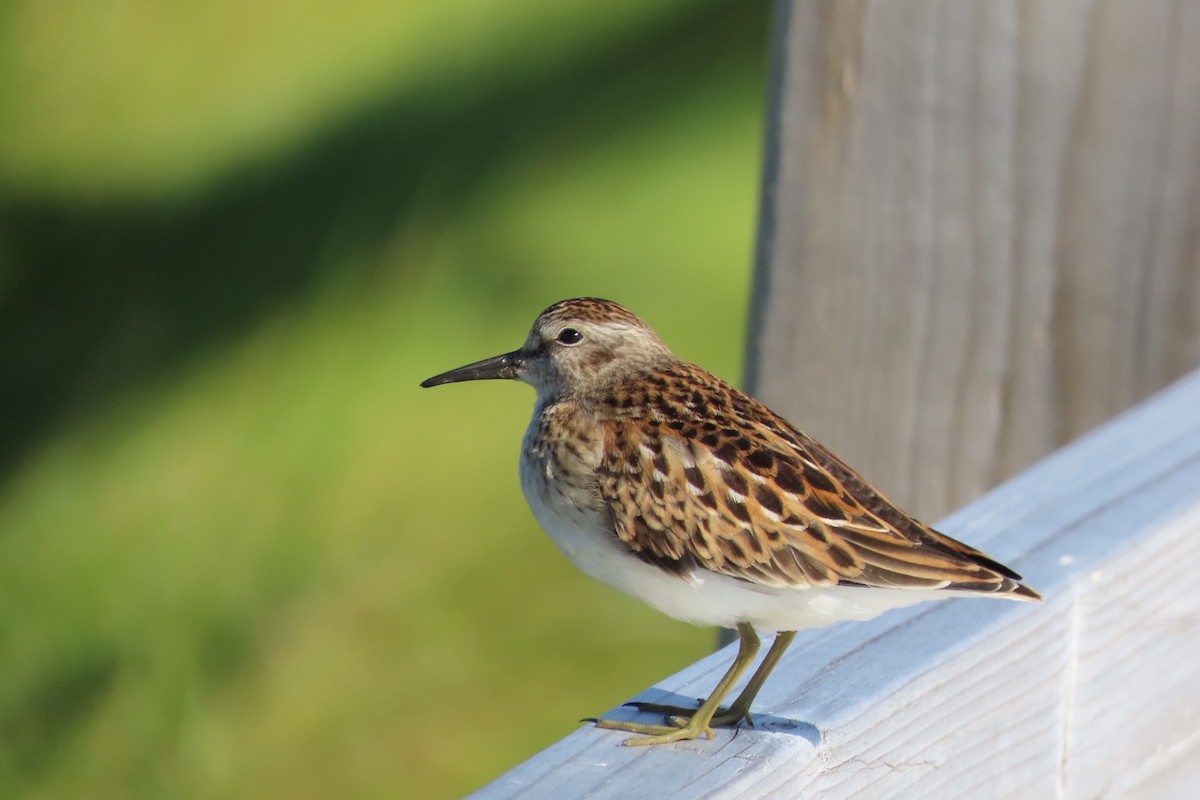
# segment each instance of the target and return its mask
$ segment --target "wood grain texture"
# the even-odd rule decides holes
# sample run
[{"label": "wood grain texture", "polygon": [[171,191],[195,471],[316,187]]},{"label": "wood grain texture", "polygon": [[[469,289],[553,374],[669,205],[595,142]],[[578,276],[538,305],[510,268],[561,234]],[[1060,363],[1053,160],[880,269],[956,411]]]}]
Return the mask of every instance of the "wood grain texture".
[{"label": "wood grain texture", "polygon": [[[476,798],[564,798],[1011,797],[1182,796],[1200,755],[1200,596],[1194,580],[1200,572],[1200,371],[1072,444],[944,520],[939,527],[1013,565],[1047,596],[1041,605],[963,598],[896,611],[872,621],[801,633],[755,703],[757,728],[718,732],[717,739],[649,748],[619,747],[626,734],[585,727],[478,791]],[[708,693],[733,656],[728,648],[665,680],[638,699],[683,703]]]},{"label": "wood grain texture", "polygon": [[921,517],[936,519],[1200,364],[1200,2],[885,0],[778,2],[776,55],[748,375],[752,392],[837,453],[902,506]]}]

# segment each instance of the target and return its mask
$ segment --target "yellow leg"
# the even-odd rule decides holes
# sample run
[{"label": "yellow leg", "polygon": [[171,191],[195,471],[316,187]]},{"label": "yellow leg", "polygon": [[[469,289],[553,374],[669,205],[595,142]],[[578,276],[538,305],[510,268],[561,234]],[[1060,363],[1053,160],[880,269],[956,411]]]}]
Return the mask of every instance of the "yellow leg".
[{"label": "yellow leg", "polygon": [[[752,724],[750,713],[751,705],[767,679],[796,635],[793,631],[778,634],[760,665],[736,700],[727,708],[719,708],[710,721],[710,726],[723,726],[734,725],[744,719]],[[670,723],[678,728],[684,726],[695,712],[690,709],[680,707],[637,702],[632,704],[642,711],[662,713],[668,716]]]},{"label": "yellow leg", "polygon": [[796,635],[795,630],[778,633],[762,662],[740,694],[727,710],[719,711],[714,717],[711,724],[720,726],[735,724],[744,718],[748,723],[753,724],[750,714],[750,708],[758,693]]},{"label": "yellow leg", "polygon": [[632,746],[650,745],[698,738],[702,735],[712,739],[711,721],[720,704],[756,655],[759,647],[759,640],[752,627],[746,623],[739,623],[738,630],[740,637],[739,652],[733,663],[705,702],[685,719],[678,720],[679,725],[654,725],[624,721],[617,721],[601,719],[591,720],[600,728],[612,729],[647,735],[640,738],[628,739],[621,744]]}]

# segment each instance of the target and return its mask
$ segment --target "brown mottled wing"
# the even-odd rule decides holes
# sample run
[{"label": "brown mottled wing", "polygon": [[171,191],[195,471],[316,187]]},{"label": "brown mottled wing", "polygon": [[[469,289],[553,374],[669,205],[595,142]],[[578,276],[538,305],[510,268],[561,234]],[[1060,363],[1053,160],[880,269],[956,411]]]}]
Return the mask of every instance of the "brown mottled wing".
[{"label": "brown mottled wing", "polygon": [[637,420],[616,418],[607,423],[605,448],[597,488],[611,512],[617,536],[644,559],[668,570],[686,574],[698,567],[768,586],[800,588],[841,585],[959,590],[1038,597],[1018,582],[1020,576],[978,551],[926,527],[892,505],[846,465],[757,402],[722,384],[726,392],[735,392],[733,405],[720,405],[721,394],[696,395],[687,405],[661,404]]}]

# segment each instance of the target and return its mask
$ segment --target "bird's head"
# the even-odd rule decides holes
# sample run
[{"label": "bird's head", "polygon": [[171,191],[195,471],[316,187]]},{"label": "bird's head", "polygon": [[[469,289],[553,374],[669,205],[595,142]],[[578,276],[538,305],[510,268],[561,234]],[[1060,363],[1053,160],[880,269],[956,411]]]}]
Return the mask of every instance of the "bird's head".
[{"label": "bird's head", "polygon": [[535,321],[521,349],[460,367],[427,379],[420,385],[427,387],[461,381],[487,379],[517,379],[532,385],[538,392],[539,398],[568,396],[581,399],[602,393],[631,375],[655,369],[674,361],[675,357],[652,329],[631,312],[615,302],[594,298],[577,298],[556,303],[541,313]]}]

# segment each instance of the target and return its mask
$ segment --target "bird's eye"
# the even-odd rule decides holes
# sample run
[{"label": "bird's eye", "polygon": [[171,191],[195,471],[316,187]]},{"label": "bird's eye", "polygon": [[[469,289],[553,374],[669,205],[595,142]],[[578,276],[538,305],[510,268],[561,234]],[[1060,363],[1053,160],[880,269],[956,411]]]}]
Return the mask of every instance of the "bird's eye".
[{"label": "bird's eye", "polygon": [[564,328],[558,335],[556,340],[561,344],[568,345],[573,345],[578,343],[583,340],[583,336],[578,330],[571,328]]}]

